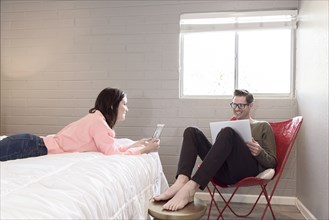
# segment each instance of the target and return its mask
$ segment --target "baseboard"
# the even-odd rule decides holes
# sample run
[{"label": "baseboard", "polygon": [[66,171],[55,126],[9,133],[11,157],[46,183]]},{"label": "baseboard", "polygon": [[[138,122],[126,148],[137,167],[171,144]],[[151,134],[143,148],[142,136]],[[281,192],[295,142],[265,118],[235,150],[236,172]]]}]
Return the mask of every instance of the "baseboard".
[{"label": "baseboard", "polygon": [[[271,204],[284,205],[296,205],[296,197],[272,196]],[[257,196],[255,195],[235,194],[234,198],[233,196],[232,202],[249,203],[254,203],[257,198]],[[209,193],[205,192],[197,192],[196,195],[199,198],[206,201],[210,201],[210,197]],[[259,201],[260,204],[265,204],[266,202],[265,198],[263,197],[261,197]],[[229,194],[223,194],[224,197],[227,198],[231,195]],[[219,195],[216,195],[216,199],[220,200],[220,199]]]},{"label": "baseboard", "polygon": [[[309,220],[316,220],[316,217],[303,205],[301,201],[300,201],[295,197],[275,196],[273,196],[271,200],[271,204],[276,205],[296,205],[296,206],[304,217]],[[253,203],[257,200],[257,195],[256,195],[235,194],[235,195],[231,201],[233,202],[246,203]],[[197,192],[196,195],[199,198],[205,201],[210,201],[210,197],[209,193],[205,192]],[[259,201],[260,204],[266,204],[266,199],[262,196]],[[221,199],[219,195],[215,195],[216,200],[220,201]],[[224,197],[228,199],[230,195],[231,194],[223,194]]]},{"label": "baseboard", "polygon": [[305,218],[306,219],[311,220],[315,220],[317,219],[304,205],[297,197],[296,199],[296,205],[299,210]]}]

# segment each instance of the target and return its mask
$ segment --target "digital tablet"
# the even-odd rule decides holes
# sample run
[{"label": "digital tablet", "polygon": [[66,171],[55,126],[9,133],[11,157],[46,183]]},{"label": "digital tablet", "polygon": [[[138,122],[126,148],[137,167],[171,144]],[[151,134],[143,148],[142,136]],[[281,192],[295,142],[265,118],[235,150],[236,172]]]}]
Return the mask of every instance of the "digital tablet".
[{"label": "digital tablet", "polygon": [[242,120],[225,121],[217,122],[211,122],[210,125],[211,134],[212,142],[214,143],[219,132],[222,128],[229,127],[233,128],[243,139],[245,141],[250,141],[252,140],[250,123],[249,119],[246,119]]},{"label": "digital tablet", "polygon": [[166,124],[157,124],[157,126],[152,137],[153,138],[159,139],[163,129],[165,125]]}]

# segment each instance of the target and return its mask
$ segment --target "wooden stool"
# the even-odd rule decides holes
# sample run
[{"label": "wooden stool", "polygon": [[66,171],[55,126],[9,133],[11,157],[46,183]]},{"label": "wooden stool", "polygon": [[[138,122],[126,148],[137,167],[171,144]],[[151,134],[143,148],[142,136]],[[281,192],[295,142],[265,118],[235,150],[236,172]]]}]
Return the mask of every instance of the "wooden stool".
[{"label": "wooden stool", "polygon": [[186,206],[182,209],[177,211],[173,211],[163,210],[162,206],[168,201],[158,201],[160,202],[151,201],[149,206],[148,213],[153,217],[156,219],[167,220],[195,220],[199,219],[205,214],[207,207],[206,203],[200,199],[195,197],[194,198],[194,202],[191,202]]}]

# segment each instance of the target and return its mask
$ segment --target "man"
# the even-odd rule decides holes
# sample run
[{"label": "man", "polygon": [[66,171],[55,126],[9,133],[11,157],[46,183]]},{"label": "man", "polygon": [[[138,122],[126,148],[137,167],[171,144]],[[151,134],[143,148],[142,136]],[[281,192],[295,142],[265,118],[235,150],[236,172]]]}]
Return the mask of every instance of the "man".
[{"label": "man", "polygon": [[[198,128],[192,127],[187,128],[184,132],[182,145],[175,183],[163,193],[153,198],[156,201],[171,199],[163,205],[163,209],[174,211],[184,208],[189,202],[193,201],[195,194],[199,187],[202,191],[213,177],[214,178],[224,184],[233,184],[246,177],[251,176],[255,176],[266,169],[276,167],[276,146],[273,132],[268,122],[262,121],[257,121],[251,118],[250,113],[253,106],[253,95],[246,90],[235,89],[231,105],[236,120],[249,119],[253,138],[252,141],[246,142],[230,127],[222,129],[217,136],[215,143],[212,145],[205,136]],[[202,164],[193,176],[191,176],[198,155],[203,160]]]}]

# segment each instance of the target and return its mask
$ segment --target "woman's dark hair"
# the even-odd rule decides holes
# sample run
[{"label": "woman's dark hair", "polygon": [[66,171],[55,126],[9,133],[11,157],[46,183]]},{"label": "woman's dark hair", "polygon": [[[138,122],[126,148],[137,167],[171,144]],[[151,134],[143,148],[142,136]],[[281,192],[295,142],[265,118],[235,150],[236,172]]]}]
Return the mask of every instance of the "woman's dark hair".
[{"label": "woman's dark hair", "polygon": [[246,100],[248,104],[252,103],[254,100],[254,98],[252,94],[248,91],[244,89],[235,89],[234,92],[234,96],[242,96],[246,97]]},{"label": "woman's dark hair", "polygon": [[110,128],[113,128],[116,123],[117,119],[118,112],[118,108],[121,101],[126,95],[124,92],[118,89],[114,88],[108,88],[110,87],[103,89],[99,94],[95,102],[95,107],[91,108],[88,113],[93,113],[97,110],[98,110],[102,113],[105,118],[106,121]]}]

